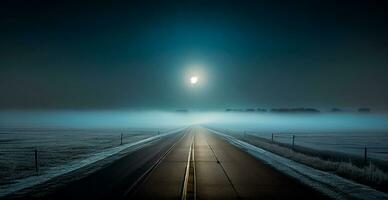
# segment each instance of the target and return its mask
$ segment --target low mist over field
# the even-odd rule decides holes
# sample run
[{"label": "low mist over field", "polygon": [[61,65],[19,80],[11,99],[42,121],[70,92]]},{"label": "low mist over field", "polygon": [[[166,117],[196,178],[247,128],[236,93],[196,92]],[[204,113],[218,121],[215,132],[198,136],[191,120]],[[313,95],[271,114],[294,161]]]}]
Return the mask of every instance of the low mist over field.
[{"label": "low mist over field", "polygon": [[303,132],[338,131],[388,131],[388,114],[382,113],[324,113],[302,114],[266,113],[200,112],[189,112],[185,113],[158,111],[31,111],[27,112],[17,111],[0,112],[0,126],[3,128],[12,128],[16,127],[21,128],[119,128],[168,128],[195,125],[221,126],[226,129],[239,129],[261,131],[284,131],[288,132],[293,131]]}]

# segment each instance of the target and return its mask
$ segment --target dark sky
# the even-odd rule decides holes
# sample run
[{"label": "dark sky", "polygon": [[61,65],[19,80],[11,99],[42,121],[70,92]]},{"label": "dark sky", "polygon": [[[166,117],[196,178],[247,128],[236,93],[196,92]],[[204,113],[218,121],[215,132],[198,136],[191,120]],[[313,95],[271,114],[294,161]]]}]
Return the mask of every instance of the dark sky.
[{"label": "dark sky", "polygon": [[[0,6],[0,109],[151,109],[253,107],[282,107],[299,106],[322,107],[368,107],[388,109],[388,6],[382,1],[288,1],[136,1],[76,1],[2,0]],[[194,67],[201,71],[203,83],[195,87],[188,87],[186,74]]]}]

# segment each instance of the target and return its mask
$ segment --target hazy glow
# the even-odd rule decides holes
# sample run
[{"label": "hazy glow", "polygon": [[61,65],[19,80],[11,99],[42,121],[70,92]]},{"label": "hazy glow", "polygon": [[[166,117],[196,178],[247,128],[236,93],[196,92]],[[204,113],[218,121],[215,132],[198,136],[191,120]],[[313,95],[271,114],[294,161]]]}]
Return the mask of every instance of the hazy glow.
[{"label": "hazy glow", "polygon": [[162,128],[177,127],[195,125],[202,125],[216,127],[221,127],[225,129],[244,130],[271,132],[326,132],[349,131],[388,131],[388,114],[363,114],[353,113],[333,114],[329,113],[313,114],[286,114],[264,113],[237,113],[215,112],[194,112],[184,113],[153,111],[134,112],[128,111],[90,111],[86,112],[64,111],[60,112],[50,111],[11,112],[0,112],[0,128],[11,127],[27,128],[52,127],[85,128]]},{"label": "hazy glow", "polygon": [[208,80],[208,75],[207,67],[203,64],[190,64],[185,68],[183,69],[182,74],[182,79],[187,87],[196,88],[207,86]]},{"label": "hazy glow", "polygon": [[192,76],[190,79],[190,83],[193,85],[197,83],[198,81],[198,77],[196,76]]}]

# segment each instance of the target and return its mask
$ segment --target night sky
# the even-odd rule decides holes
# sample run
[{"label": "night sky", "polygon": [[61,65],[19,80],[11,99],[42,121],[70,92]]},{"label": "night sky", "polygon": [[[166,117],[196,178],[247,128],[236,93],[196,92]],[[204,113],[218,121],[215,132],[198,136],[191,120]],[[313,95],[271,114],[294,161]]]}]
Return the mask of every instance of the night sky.
[{"label": "night sky", "polygon": [[[382,1],[272,1],[135,1],[76,1],[2,0],[0,6],[0,109],[176,109],[180,108],[219,109],[229,107],[292,107],[299,106],[325,108],[340,107],[348,108],[369,107],[388,110],[388,5]],[[194,72],[199,74],[200,82],[195,86],[189,86],[187,75]]]}]

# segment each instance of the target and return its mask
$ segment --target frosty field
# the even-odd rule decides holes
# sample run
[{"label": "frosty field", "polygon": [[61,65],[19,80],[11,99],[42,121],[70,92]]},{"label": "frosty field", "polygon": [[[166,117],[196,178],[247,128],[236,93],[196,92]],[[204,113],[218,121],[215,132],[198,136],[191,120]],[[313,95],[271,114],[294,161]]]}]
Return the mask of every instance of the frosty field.
[{"label": "frosty field", "polygon": [[[303,133],[283,134],[279,133],[274,135],[274,141],[277,142],[289,144],[292,144],[292,135],[296,136],[294,139],[294,144],[300,146],[311,148],[313,149],[329,151],[345,153],[355,155],[363,157],[364,155],[365,146],[367,149],[367,154],[368,158],[380,159],[381,160],[388,161],[388,132],[371,132],[351,133],[315,133],[307,134]],[[250,133],[250,134],[271,140],[272,139],[270,134]]]},{"label": "frosty field", "polygon": [[[0,131],[0,185],[11,183],[15,180],[33,175],[46,173],[51,168],[57,166],[65,165],[71,161],[86,158],[92,154],[106,150],[120,145],[121,141],[121,133],[123,133],[123,144],[134,142],[157,134],[157,130],[148,130],[138,131],[134,130],[92,129],[56,129],[38,128],[28,129],[2,128]],[[35,163],[35,148],[38,153],[38,172],[36,172]]]},{"label": "frosty field", "polygon": [[292,145],[292,137],[295,136],[294,141],[295,145],[306,147],[319,150],[338,152],[355,155],[363,157],[366,146],[368,158],[372,158],[381,160],[388,161],[388,118],[386,114],[364,114],[354,113],[332,114],[328,113],[314,114],[295,114],[291,115],[285,114],[268,114],[237,114],[222,121],[215,121],[208,124],[209,126],[233,135],[234,134],[240,135],[247,134],[267,139],[272,141],[272,133],[274,142],[278,142]]}]

